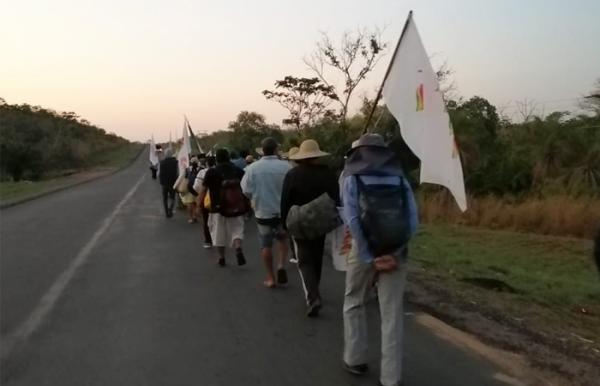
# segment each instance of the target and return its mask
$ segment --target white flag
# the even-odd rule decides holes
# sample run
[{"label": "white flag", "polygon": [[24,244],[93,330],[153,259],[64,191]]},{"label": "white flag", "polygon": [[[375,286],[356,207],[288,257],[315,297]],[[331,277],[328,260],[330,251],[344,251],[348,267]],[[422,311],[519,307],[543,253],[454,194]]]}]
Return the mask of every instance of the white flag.
[{"label": "white flag", "polygon": [[150,164],[156,166],[159,162],[158,156],[156,152],[156,148],[154,139],[153,134],[150,142],[149,157]]},{"label": "white flag", "polygon": [[182,140],[182,144],[178,152],[177,157],[179,165],[179,174],[182,175],[185,171],[189,164],[189,155],[191,151],[190,141],[188,131],[184,122]]},{"label": "white flag", "polygon": [[420,183],[430,183],[442,185],[448,188],[462,211],[466,210],[467,206],[461,162],[452,127],[439,87],[436,75],[432,67],[413,20],[411,12],[404,28],[383,87],[383,94],[387,107],[398,121],[403,139],[421,162]]}]

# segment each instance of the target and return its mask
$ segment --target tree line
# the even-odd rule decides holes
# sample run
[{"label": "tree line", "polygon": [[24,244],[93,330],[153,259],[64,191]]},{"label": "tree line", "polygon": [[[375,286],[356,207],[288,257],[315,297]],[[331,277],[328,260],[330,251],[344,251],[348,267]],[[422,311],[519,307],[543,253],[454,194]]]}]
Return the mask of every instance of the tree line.
[{"label": "tree line", "polygon": [[[462,160],[467,191],[472,197],[489,195],[521,197],[531,195],[538,197],[559,194],[600,196],[600,78],[588,95],[580,100],[581,114],[573,114],[567,111],[558,111],[542,116],[533,109],[525,109],[521,120],[515,121],[503,116],[485,97],[475,96],[465,100],[459,96],[452,82],[452,71],[444,64],[437,73],[440,88],[443,92]],[[388,44],[382,42],[379,30],[358,29],[344,33],[336,45],[327,34],[322,34],[314,51],[305,57],[304,62],[312,75],[299,76],[287,75],[274,82],[274,88],[261,91],[266,98],[279,104],[289,112],[281,126],[267,123],[264,116],[256,112],[243,111],[224,129],[202,138],[204,146],[227,146],[240,151],[253,152],[265,135],[273,136],[287,148],[298,145],[305,138],[315,138],[332,156],[330,162],[336,168],[342,168],[344,155],[366,126],[367,117],[373,112],[371,123],[372,131],[382,134],[401,157],[409,176],[416,182],[419,162],[401,138],[398,124],[384,105],[373,106],[374,101],[363,95],[359,111],[351,116],[349,107],[358,87],[387,52]]]},{"label": "tree line", "polygon": [[22,179],[28,179],[35,180],[64,171],[77,170],[98,164],[99,159],[105,159],[107,154],[131,143],[127,140],[94,125],[72,112],[60,112],[26,104],[9,104],[0,98],[0,179],[18,181]]}]

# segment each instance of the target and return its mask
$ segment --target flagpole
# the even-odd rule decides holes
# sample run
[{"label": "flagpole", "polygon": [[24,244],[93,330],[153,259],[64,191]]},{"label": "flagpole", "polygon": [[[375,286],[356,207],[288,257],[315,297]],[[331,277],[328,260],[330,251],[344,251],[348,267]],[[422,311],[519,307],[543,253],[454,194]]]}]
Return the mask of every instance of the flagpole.
[{"label": "flagpole", "polygon": [[409,24],[410,20],[412,19],[412,15],[413,11],[411,10],[408,15],[401,33],[390,61],[384,77],[379,89],[363,130],[363,134],[367,133],[369,125],[374,113],[378,103],[381,98],[383,90],[384,85],[390,72],[394,62],[395,58],[400,46],[400,44]]},{"label": "flagpole", "polygon": [[196,145],[198,148],[198,152],[199,150],[201,154],[202,153],[202,149],[198,140],[198,139],[194,133],[188,120],[186,115],[184,113],[184,118],[186,122],[187,126],[188,129],[192,138],[193,138]]}]

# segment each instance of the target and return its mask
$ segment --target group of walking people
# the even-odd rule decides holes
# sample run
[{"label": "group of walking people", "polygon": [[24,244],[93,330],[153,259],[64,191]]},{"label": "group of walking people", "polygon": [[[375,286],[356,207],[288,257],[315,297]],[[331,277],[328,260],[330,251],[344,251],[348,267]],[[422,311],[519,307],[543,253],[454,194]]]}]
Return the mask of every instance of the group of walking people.
[{"label": "group of walking people", "polygon": [[218,149],[214,159],[192,160],[184,178],[177,175],[177,162],[168,149],[158,169],[163,195],[163,203],[166,217],[172,217],[175,198],[175,187],[185,179],[189,185],[188,193],[194,198],[189,220],[193,223],[197,212],[203,220],[206,248],[216,247],[218,266],[226,266],[226,248],[233,248],[238,265],[247,264],[243,249],[244,227],[249,213],[253,210],[258,229],[261,256],[266,273],[263,285],[270,288],[288,283],[286,265],[290,251],[297,264],[305,296],[307,317],[317,317],[323,305],[320,285],[327,233],[344,222],[352,236],[352,247],[347,263],[343,312],[344,328],[344,343],[343,366],[349,372],[360,375],[368,372],[366,307],[372,288],[376,288],[380,310],[382,342],[380,383],[385,386],[402,384],[403,296],[406,279],[407,244],[418,223],[415,199],[398,157],[386,145],[382,137],[375,134],[365,134],[355,142],[346,157],[344,168],[339,178],[322,160],[330,154],[321,150],[317,141],[308,139],[282,156],[277,142],[272,138],[262,140],[262,158],[244,166],[233,164],[226,149]]}]

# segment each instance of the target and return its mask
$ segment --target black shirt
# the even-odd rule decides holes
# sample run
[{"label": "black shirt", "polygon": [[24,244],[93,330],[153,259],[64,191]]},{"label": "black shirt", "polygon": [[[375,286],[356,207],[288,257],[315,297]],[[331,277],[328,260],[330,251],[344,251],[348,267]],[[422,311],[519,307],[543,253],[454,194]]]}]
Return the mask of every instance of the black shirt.
[{"label": "black shirt", "polygon": [[281,216],[283,224],[285,225],[288,212],[293,205],[303,205],[308,203],[326,193],[340,206],[339,188],[335,174],[326,166],[322,165],[306,164],[301,164],[287,172],[284,180],[281,201]]},{"label": "black shirt", "polygon": [[244,174],[243,170],[240,169],[230,162],[227,163],[219,164],[215,167],[211,168],[207,171],[203,181],[203,186],[209,190],[211,203],[211,208],[217,208],[220,203],[220,191],[223,181],[229,179],[236,179],[241,181]]},{"label": "black shirt", "polygon": [[173,157],[169,157],[161,161],[159,165],[159,178],[160,184],[168,188],[172,188],[177,179],[178,175],[178,161]]}]

